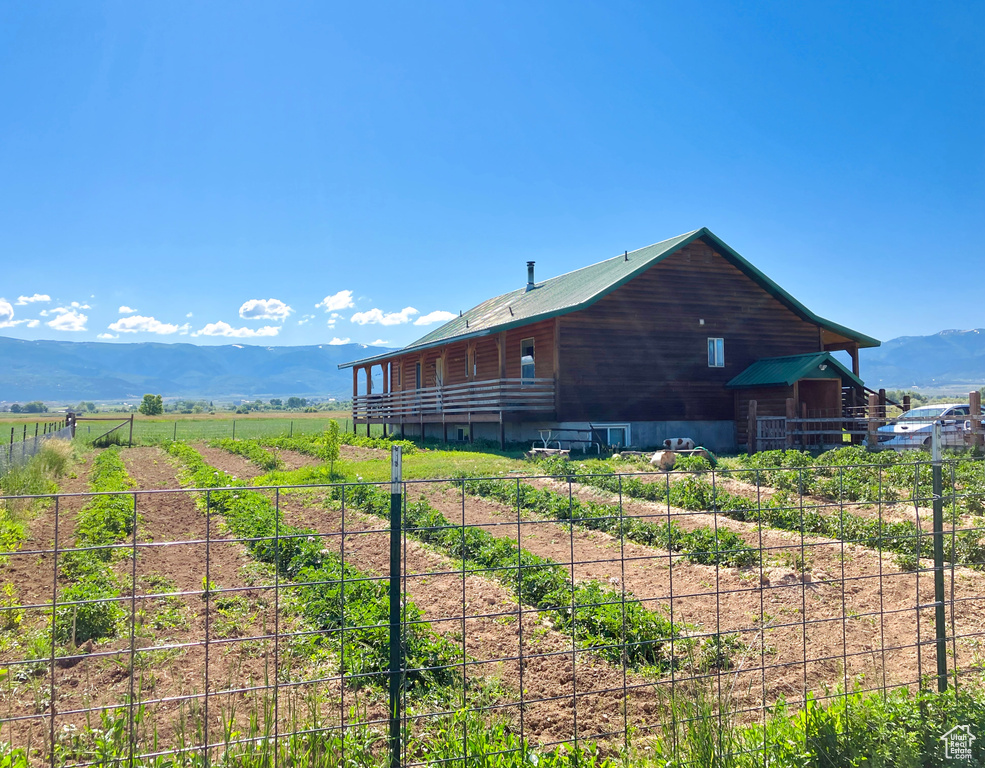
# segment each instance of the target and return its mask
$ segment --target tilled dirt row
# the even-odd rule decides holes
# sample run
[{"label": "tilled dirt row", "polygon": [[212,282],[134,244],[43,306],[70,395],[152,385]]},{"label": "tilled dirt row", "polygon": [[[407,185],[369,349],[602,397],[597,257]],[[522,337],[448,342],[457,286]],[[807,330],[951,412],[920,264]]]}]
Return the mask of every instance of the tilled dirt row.
[{"label": "tilled dirt row", "polygon": [[[551,628],[550,619],[524,605],[522,612],[513,595],[497,581],[477,575],[465,575],[447,558],[416,541],[408,540],[403,553],[406,595],[422,612],[434,631],[460,645],[471,662],[463,672],[467,679],[498,683],[503,692],[496,703],[510,717],[516,730],[542,744],[569,740],[623,735],[625,725],[655,725],[658,709],[652,681],[604,662],[589,653],[572,653],[572,638]],[[325,548],[340,554],[350,565],[367,574],[384,577],[389,574],[389,534],[384,521],[349,510],[344,514],[284,492],[279,501],[286,523],[312,529],[325,536]],[[240,456],[211,454],[208,462],[218,469],[246,478],[259,473],[239,461]]]},{"label": "tilled dirt row", "polygon": [[[693,565],[675,557],[673,569],[667,569],[668,556],[601,533],[573,530],[574,537],[596,542],[596,549],[625,547],[627,561],[626,586],[638,596],[679,605],[674,613],[688,615],[709,610],[722,632],[761,626],[766,649],[775,649],[775,658],[765,657],[766,665],[788,665],[770,675],[780,674],[775,686],[791,700],[796,691],[834,684],[864,673],[870,682],[904,683],[935,671],[932,574],[899,571],[891,556],[838,541],[772,529],[707,513],[697,513],[623,497],[623,514],[661,524],[671,521],[688,531],[700,526],[727,528],[739,534],[751,547],[764,549],[764,568],[744,569]],[[947,600],[955,599],[953,615],[947,616],[957,638],[949,644],[949,654],[956,651],[959,665],[975,664],[985,632],[985,574],[964,567],[946,571]],[[562,554],[570,537],[568,525],[531,522],[523,546],[544,555]],[[516,510],[483,500],[469,498],[467,523],[490,526],[505,520],[508,527],[516,525]],[[600,578],[618,576],[621,559],[575,552],[576,570]],[[618,496],[573,483],[569,490],[576,498],[618,504]],[[568,494],[569,484],[533,479],[530,484]],[[461,516],[460,492],[445,491],[449,511]],[[804,561],[810,570],[803,575],[793,567]]]}]

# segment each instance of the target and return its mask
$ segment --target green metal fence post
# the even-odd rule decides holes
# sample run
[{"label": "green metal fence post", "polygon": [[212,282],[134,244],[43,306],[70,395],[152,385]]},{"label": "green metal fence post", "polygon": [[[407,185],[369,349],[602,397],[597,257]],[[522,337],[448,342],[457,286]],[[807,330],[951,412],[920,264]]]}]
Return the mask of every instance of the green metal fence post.
[{"label": "green metal fence post", "polygon": [[941,424],[938,420],[933,426],[932,441],[932,481],[933,503],[933,540],[936,652],[938,689],[941,693],[947,690],[947,677],[945,599],[943,529],[943,490],[941,440]]},{"label": "green metal fence post", "polygon": [[393,446],[391,452],[390,554],[389,591],[389,738],[390,768],[400,768],[401,746],[400,730],[401,726],[401,693],[403,669],[401,627],[401,562],[400,558],[402,523],[401,517],[402,509],[401,487],[402,473],[401,446]]}]

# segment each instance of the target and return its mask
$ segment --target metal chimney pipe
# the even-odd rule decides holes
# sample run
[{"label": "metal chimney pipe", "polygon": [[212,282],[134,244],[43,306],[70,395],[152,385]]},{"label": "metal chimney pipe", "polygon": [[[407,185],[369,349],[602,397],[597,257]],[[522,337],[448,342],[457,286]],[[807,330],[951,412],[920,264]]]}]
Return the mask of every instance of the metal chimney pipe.
[{"label": "metal chimney pipe", "polygon": [[535,287],[534,276],[534,271],[535,261],[527,261],[527,281],[526,292],[531,290]]}]

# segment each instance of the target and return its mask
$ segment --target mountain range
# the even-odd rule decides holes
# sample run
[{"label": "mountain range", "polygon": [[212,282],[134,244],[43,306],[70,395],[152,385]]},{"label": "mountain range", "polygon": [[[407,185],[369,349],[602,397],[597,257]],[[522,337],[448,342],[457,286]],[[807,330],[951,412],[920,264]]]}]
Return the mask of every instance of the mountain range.
[{"label": "mountain range", "polygon": [[[384,352],[385,348],[361,345],[263,346],[245,345],[199,346],[191,344],[30,341],[0,337],[0,402],[106,400],[134,400],[149,392],[162,394],[168,398],[246,399],[293,396],[347,399],[351,396],[351,370],[338,370],[338,364]],[[985,385],[985,328],[964,331],[948,330],[929,336],[904,336],[886,341],[878,348],[861,350],[861,373],[870,388],[917,388],[929,390],[966,387],[975,388]]]},{"label": "mountain range", "polygon": [[867,385],[873,389],[886,388],[954,389],[959,387],[978,388],[985,384],[985,329],[947,330],[928,336],[903,336],[886,341],[878,348],[862,350],[860,358],[861,374]]},{"label": "mountain range", "polygon": [[182,343],[119,343],[52,341],[29,341],[0,337],[0,403],[33,400],[76,402],[83,400],[139,400],[144,393],[160,393],[167,397],[218,399],[262,398],[292,396],[347,399],[352,395],[352,371],[338,369],[338,364],[380,353],[386,349],[358,344],[297,346],[261,346],[234,344],[218,346],[200,346]]}]

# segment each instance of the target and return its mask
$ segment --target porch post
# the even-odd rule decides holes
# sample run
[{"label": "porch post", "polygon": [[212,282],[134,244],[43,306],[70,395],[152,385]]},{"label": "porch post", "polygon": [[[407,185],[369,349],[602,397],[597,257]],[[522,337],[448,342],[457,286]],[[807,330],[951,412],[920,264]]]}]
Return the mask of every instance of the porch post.
[{"label": "porch post", "polygon": [[969,393],[969,402],[970,406],[972,447],[978,449],[982,448],[984,435],[981,425],[981,392],[977,390]]},{"label": "porch post", "polygon": [[871,393],[868,397],[868,420],[867,424],[868,432],[868,446],[870,450],[876,448],[878,444],[879,408],[879,396]]},{"label": "porch post", "polygon": [[792,448],[794,443],[793,428],[793,423],[797,418],[797,413],[796,400],[793,398],[786,398],[786,445],[787,449]]},{"label": "porch post", "polygon": [[758,405],[756,400],[748,400],[748,407],[747,438],[747,450],[750,455],[756,453],[757,433],[758,423],[757,419],[758,413]]}]

